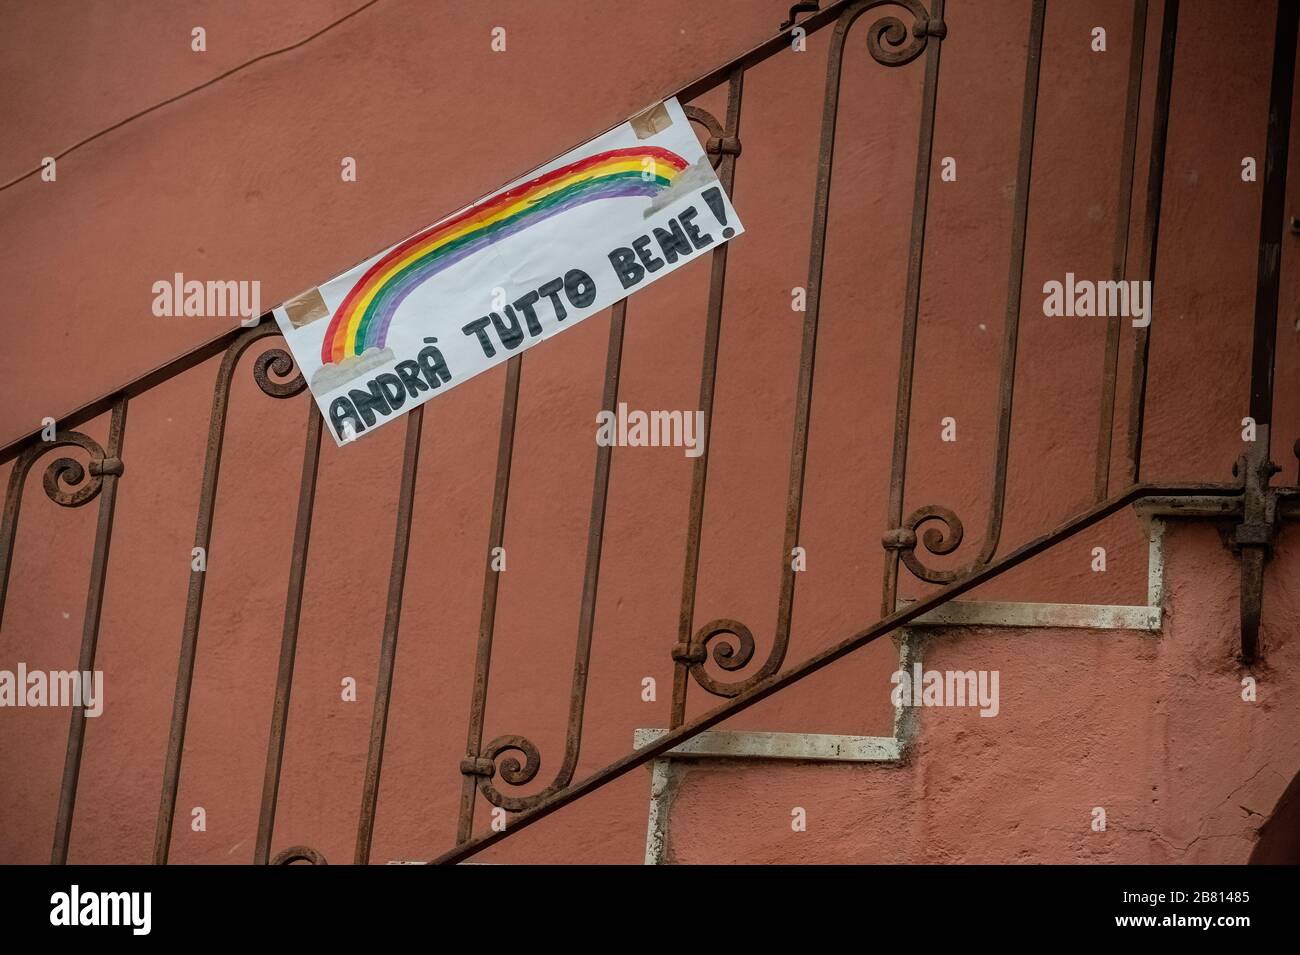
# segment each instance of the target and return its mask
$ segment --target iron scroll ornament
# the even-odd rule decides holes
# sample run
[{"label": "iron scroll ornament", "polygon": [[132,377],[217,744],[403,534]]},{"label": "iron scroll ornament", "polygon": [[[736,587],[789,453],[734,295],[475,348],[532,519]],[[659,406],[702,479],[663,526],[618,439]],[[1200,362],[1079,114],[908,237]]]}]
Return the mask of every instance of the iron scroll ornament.
[{"label": "iron scroll ornament", "polygon": [[83,506],[98,497],[103,489],[105,475],[122,476],[125,467],[119,457],[109,456],[100,444],[85,434],[73,431],[58,431],[52,440],[38,442],[28,447],[17,459],[11,472],[0,523],[0,620],[3,619],[14,547],[27,477],[38,459],[52,450],[59,448],[79,448],[88,454],[89,461],[85,465],[70,457],[59,457],[49,464],[43,476],[43,488],[50,500],[63,507],[74,508]]},{"label": "iron scroll ornament", "polygon": [[956,513],[947,507],[935,504],[923,506],[910,514],[899,528],[888,532],[881,538],[884,548],[898,550],[900,558],[912,574],[923,581],[948,584],[988,561],[981,558],[973,568],[936,569],[925,566],[916,555],[919,527],[932,522],[940,525],[926,528],[919,541],[928,553],[939,556],[951,554],[962,544],[965,528]]},{"label": "iron scroll ornament", "polygon": [[[941,40],[947,36],[946,24],[940,19],[931,18],[925,7],[911,0],[898,0],[895,5],[906,8],[912,15],[913,21],[911,28],[896,16],[887,15],[874,22],[869,29],[867,42],[870,55],[880,64],[893,67],[908,64],[924,51],[931,36]],[[874,4],[866,6],[856,12],[852,8],[843,15],[851,25],[854,17]]]},{"label": "iron scroll ornament", "polygon": [[727,134],[722,125],[714,115],[705,109],[691,105],[684,105],[683,110],[689,121],[698,124],[708,132],[704,147],[712,168],[717,171],[727,155],[738,157],[741,153],[741,145],[738,136]]},{"label": "iron scroll ornament", "polygon": [[[522,735],[508,734],[494,739],[484,747],[482,757],[462,761],[461,770],[463,774],[480,777],[479,790],[489,803],[511,812],[521,812],[531,807],[567,785],[573,773],[562,770],[558,778],[544,790],[527,796],[514,796],[503,793],[494,786],[492,780],[498,775],[506,784],[517,787],[526,785],[535,779],[541,768],[540,752],[536,745]],[[517,755],[506,754],[517,754],[523,757],[522,765]]]},{"label": "iron scroll ornament", "polygon": [[[744,669],[754,660],[757,645],[751,629],[734,618],[716,618],[696,630],[688,642],[675,644],[672,653],[674,661],[686,667],[696,683],[709,694],[726,698],[737,697],[781,669],[788,648],[793,585],[787,578],[781,606],[769,656],[758,669],[733,683],[711,677],[704,668],[710,657],[723,671],[734,672]],[[905,9],[912,21],[910,25],[898,16],[886,13],[868,26],[867,48],[874,61],[892,68],[910,63],[927,49],[931,36],[942,41],[948,32],[941,18],[932,18],[925,6],[915,0],[864,0],[843,10],[834,29],[829,56],[827,86],[828,115],[822,122],[833,130],[840,86],[840,66],[850,30],[863,15],[876,7],[889,6]],[[933,528],[926,532],[926,544],[941,548],[938,553],[948,553],[959,545],[962,536],[961,523],[951,511],[939,508],[925,519],[943,520],[951,532],[945,536]],[[783,571],[788,579],[794,572],[787,564]],[[905,558],[923,569],[910,552]],[[829,181],[825,193],[818,201],[826,202],[829,192]]]},{"label": "iron scroll ornament", "polygon": [[267,350],[258,355],[254,362],[253,376],[260,389],[269,396],[282,399],[292,397],[302,392],[306,387],[306,381],[301,371],[297,369],[291,354],[285,348],[275,347]]},{"label": "iron scroll ornament", "polygon": [[[845,32],[861,14],[875,6],[890,5],[904,8],[912,15],[913,21],[911,28],[896,16],[887,15],[874,22],[869,30],[868,48],[874,60],[886,66],[900,66],[910,62],[923,52],[931,35],[942,40],[946,35],[946,26],[940,18],[931,18],[924,6],[911,0],[868,0],[862,4],[847,9],[841,16],[841,25]],[[795,29],[798,14],[804,12],[812,13],[819,10],[818,2],[798,2],[791,7],[788,17],[778,28],[783,31]]]},{"label": "iron scroll ornament", "polygon": [[271,860],[271,865],[290,865],[300,863],[306,863],[316,866],[328,865],[326,857],[319,851],[309,846],[303,845],[296,845],[283,850]]},{"label": "iron scroll ornament", "polygon": [[46,495],[54,502],[65,507],[81,507],[98,496],[102,489],[104,476],[108,474],[121,476],[125,470],[121,459],[108,457],[102,447],[94,440],[79,432],[60,432],[54,441],[49,443],[46,450],[57,447],[79,447],[87,452],[89,459],[86,467],[73,458],[61,457],[50,463],[43,476],[43,485]]}]

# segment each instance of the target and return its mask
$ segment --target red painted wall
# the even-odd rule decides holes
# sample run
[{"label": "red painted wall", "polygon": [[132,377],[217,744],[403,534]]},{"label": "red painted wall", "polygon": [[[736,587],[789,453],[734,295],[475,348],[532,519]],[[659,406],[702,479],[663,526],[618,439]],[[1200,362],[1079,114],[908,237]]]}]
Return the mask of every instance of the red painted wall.
[{"label": "red painted wall", "polygon": [[[154,318],[152,283],[173,276],[260,280],[267,305],[313,285],[621,119],[773,34],[789,5],[766,0],[705,4],[461,3],[356,0],[283,3],[11,3],[0,12],[0,95],[7,131],[0,186],[82,139],[211,79],[215,82],[99,136],[60,159],[55,183],[30,175],[0,190],[0,281],[8,292],[0,441],[11,441],[224,330],[224,320]],[[1232,735],[1211,735],[1193,764],[1187,736],[1219,710],[1251,719],[1229,696],[1235,565],[1209,532],[1188,530],[1179,567],[1186,608],[1164,636],[980,634],[936,645],[936,660],[1001,667],[1011,708],[978,724],[978,744],[994,755],[944,779],[966,757],[970,728],[936,718],[913,766],[898,770],[760,766],[694,770],[681,797],[671,849],[680,860],[876,857],[875,827],[905,795],[927,803],[908,812],[907,858],[1076,859],[1075,822],[1080,778],[1097,781],[1151,833],[1113,855],[1133,862],[1184,845],[1186,858],[1235,858],[1248,851],[1249,825],[1235,826],[1219,857],[1194,820],[1232,809],[1216,801],[1263,763],[1289,780],[1298,764],[1267,726],[1253,728],[1265,753],[1240,754]],[[887,70],[866,55],[866,17],[850,36],[838,128],[802,534],[810,564],[799,580],[789,661],[796,661],[877,619],[922,63]],[[1180,20],[1164,194],[1143,477],[1228,481],[1246,408],[1261,186],[1240,181],[1241,157],[1263,155],[1274,8],[1188,0]],[[696,624],[724,615],[750,624],[765,656],[775,616],[802,315],[790,311],[791,287],[806,284],[827,29],[747,74],[733,201],[748,230],[730,249]],[[970,535],[949,566],[978,553],[989,503],[1029,2],[952,0],[947,13],[933,151],[958,159],[957,182],[932,184],[905,509],[939,501],[961,514]],[[1037,124],[1003,551],[1091,503],[1104,322],[1043,316],[1041,284],[1066,272],[1106,278],[1114,239],[1132,5],[1049,3]],[[98,660],[106,675],[107,712],[88,727],[70,859],[82,862],[150,860],[216,360],[131,401]],[[254,386],[249,355],[235,376],[171,860],[248,863],[252,859],[309,399],[273,400]],[[500,368],[428,405],[373,860],[427,858],[453,844],[504,375]],[[399,424],[346,449],[323,449],[274,849],[308,843],[337,863],[352,858],[392,547],[403,432]],[[523,379],[486,734],[527,734],[544,756],[535,791],[553,778],[564,739],[608,321],[599,317],[528,353]],[[580,777],[628,752],[635,727],[667,726],[691,465],[677,448],[615,450]],[[79,644],[95,506],[67,512],[43,498],[41,464],[28,480],[0,646],[0,667],[70,668]],[[696,407],[709,268],[699,263],[631,299],[620,398],[636,409]],[[1126,512],[978,591],[986,598],[1132,604],[1145,599],[1147,547],[1137,520]],[[0,710],[8,755],[22,771],[0,775],[0,862],[48,859],[66,735],[66,711]],[[732,721],[727,728],[887,734],[894,648],[883,641]],[[501,845],[492,860],[641,861],[649,780],[641,770]],[[1284,250],[1274,456],[1296,480],[1288,444],[1300,432],[1295,239]],[[812,787],[855,836],[814,835],[790,847],[786,802]],[[1160,3],[1151,5],[1131,247],[1140,244]],[[1042,726],[1087,712],[1088,759],[1067,758]],[[1171,721],[1131,728],[1153,688],[1186,672],[1195,688],[1158,696]],[[1277,649],[1295,620],[1295,596],[1266,600],[1265,638]],[[1030,763],[1044,767],[1039,799],[1001,781]],[[965,806],[1003,835],[977,845],[955,809]],[[1126,421],[1131,328],[1124,330],[1117,423]],[[359,8],[321,36],[215,80],[226,70],[296,42]],[[1213,785],[1182,786],[1205,761],[1215,765]],[[941,443],[938,421],[957,416],[959,441]],[[1092,547],[1107,547],[1108,572],[1089,571]],[[358,182],[340,181],[341,157],[357,158]],[[207,53],[190,51],[192,27],[206,27]],[[358,703],[339,699],[345,676],[358,680]],[[193,806],[206,808],[207,832],[188,828]],[[740,786],[754,789],[744,808],[724,810]],[[1123,483],[1120,423],[1111,489]],[[1108,29],[1108,52],[1089,49],[1097,25]],[[507,52],[489,49],[496,25],[507,27]],[[641,701],[644,676],[658,680],[657,702]],[[697,103],[725,115],[721,89]],[[714,705],[695,687],[691,714]],[[103,441],[105,418],[84,429]]]}]

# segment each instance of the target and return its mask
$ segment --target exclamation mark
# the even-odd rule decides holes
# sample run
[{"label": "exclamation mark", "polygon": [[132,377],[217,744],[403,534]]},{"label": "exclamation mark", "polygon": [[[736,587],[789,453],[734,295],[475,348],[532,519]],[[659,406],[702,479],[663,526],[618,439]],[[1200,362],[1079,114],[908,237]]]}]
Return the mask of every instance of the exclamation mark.
[{"label": "exclamation mark", "polygon": [[735,235],[735,230],[727,225],[727,218],[720,188],[712,187],[700,193],[721,225],[723,225],[722,233],[723,239],[729,239]]}]

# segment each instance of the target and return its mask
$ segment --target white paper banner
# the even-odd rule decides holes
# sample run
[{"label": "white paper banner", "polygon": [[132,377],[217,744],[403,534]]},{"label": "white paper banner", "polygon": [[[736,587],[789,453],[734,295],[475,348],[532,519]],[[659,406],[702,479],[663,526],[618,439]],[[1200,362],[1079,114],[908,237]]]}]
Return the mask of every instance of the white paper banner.
[{"label": "white paper banner", "polygon": [[744,231],[681,107],[674,98],[523,177],[493,195],[416,234],[332,280],[274,309],[275,317],[336,441],[341,445],[403,415],[429,399],[585,319]]}]

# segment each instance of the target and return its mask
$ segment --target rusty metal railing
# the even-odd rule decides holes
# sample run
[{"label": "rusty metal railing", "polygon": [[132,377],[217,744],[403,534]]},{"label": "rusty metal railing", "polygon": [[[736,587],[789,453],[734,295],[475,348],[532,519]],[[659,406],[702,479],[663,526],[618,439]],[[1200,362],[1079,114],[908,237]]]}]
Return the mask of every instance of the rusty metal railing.
[{"label": "rusty metal railing", "polygon": [[[726,114],[722,120],[692,103],[685,111],[707,136],[707,150],[725,188],[735,194],[746,72],[788,48],[796,29],[808,35],[831,26],[809,252],[809,275],[797,380],[783,544],[779,605],[767,656],[758,663],[755,633],[738,619],[720,618],[697,624],[695,616],[728,247],[713,250],[699,391],[705,426],[703,453],[693,461],[678,629],[669,652],[674,664],[670,730],[657,740],[577,782],[612,457],[608,444],[597,448],[564,751],[554,778],[536,793],[517,793],[540,773],[541,753],[526,736],[512,732],[484,742],[499,582],[490,557],[504,540],[524,356],[507,363],[484,577],[455,846],[434,861],[460,862],[958,596],[1000,575],[1145,497],[1229,497],[1242,520],[1235,539],[1243,554],[1242,659],[1255,659],[1263,567],[1279,516],[1300,512],[1300,488],[1270,486],[1276,467],[1267,459],[1278,302],[1278,267],[1296,36],[1296,5],[1285,0],[1279,5],[1252,372],[1252,412],[1265,432],[1234,484],[1140,484],[1149,330],[1138,330],[1130,386],[1124,490],[1110,494],[1121,320],[1110,318],[1103,357],[1093,506],[1032,541],[998,557],[1006,490],[1040,67],[1047,1],[1033,0],[1029,22],[1006,295],[992,500],[980,551],[961,568],[931,568],[916,554],[954,555],[964,540],[964,524],[952,508],[932,503],[904,514],[912,397],[944,20],[944,0],[838,0],[821,9],[797,3],[779,34],[675,93],[685,103],[726,85]],[[882,541],[886,552],[880,620],[794,666],[785,666],[796,588],[790,554],[799,541],[843,60],[851,31],[865,14],[891,7],[866,27],[866,48],[878,65],[898,69],[920,61],[921,101],[888,501]],[[217,355],[223,356],[216,376],[194,540],[205,551],[211,540],[231,385],[242,355],[278,332],[266,316],[258,326],[232,331],[64,417],[52,441],[36,432],[0,450],[0,463],[14,461],[0,527],[0,623],[26,478],[38,459],[58,446],[84,451],[88,464],[60,456],[44,472],[45,494],[63,508],[100,501],[78,666],[93,670],[129,400]],[[1179,0],[1163,2],[1142,238],[1133,254],[1130,230],[1148,13],[1146,0],[1134,6],[1112,276],[1154,279]],[[324,862],[323,854],[305,845],[271,853],[321,449],[321,415],[310,405],[254,858],[257,863]],[[406,576],[423,416],[421,407],[408,414],[388,591],[354,860],[370,861]],[[203,608],[205,573],[190,575],[155,837],[154,862],[168,862]],[[73,709],[51,861],[66,862],[84,740],[84,720]],[[253,359],[252,376],[265,395],[284,400],[306,389],[286,349],[273,345]],[[613,307],[601,406],[612,411],[617,405],[628,302]],[[478,797],[515,815],[504,831],[473,832]],[[900,563],[918,580],[942,585],[923,599],[899,606]],[[698,718],[686,719],[687,694],[692,684],[723,703]],[[112,416],[104,447],[75,429],[107,412]],[[710,661],[726,674],[748,672],[734,681],[713,678],[705,667]]]}]

